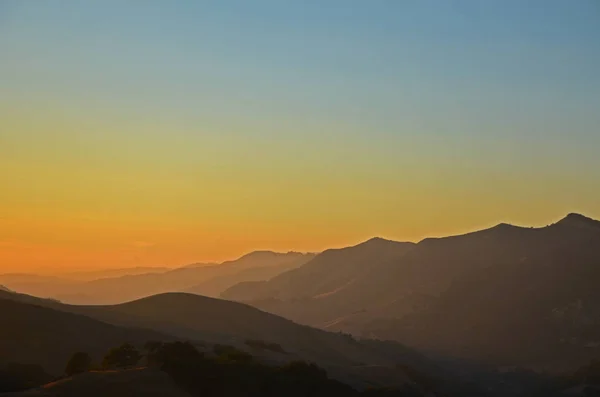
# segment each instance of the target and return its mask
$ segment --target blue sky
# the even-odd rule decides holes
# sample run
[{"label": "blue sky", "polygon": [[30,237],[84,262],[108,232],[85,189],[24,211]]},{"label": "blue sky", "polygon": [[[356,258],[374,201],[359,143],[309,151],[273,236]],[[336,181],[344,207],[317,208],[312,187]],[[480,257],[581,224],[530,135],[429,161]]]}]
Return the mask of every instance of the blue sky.
[{"label": "blue sky", "polygon": [[[5,217],[32,212],[34,204],[40,216],[61,206],[63,214],[134,213],[147,216],[182,217],[175,209],[182,208],[200,218],[210,215],[205,208],[217,216],[273,222],[271,233],[284,223],[302,222],[306,231],[332,224],[331,235],[319,237],[322,245],[288,238],[289,248],[319,249],[330,241],[347,241],[372,233],[410,239],[465,230],[503,220],[540,225],[569,210],[600,217],[600,155],[600,3],[594,0],[496,1],[479,0],[317,1],[23,1],[0,1],[0,157],[4,157],[0,180],[12,193],[3,198]],[[215,192],[219,200],[206,202],[205,191]],[[148,196],[162,199],[140,205]],[[114,193],[121,183],[128,194]]]}]

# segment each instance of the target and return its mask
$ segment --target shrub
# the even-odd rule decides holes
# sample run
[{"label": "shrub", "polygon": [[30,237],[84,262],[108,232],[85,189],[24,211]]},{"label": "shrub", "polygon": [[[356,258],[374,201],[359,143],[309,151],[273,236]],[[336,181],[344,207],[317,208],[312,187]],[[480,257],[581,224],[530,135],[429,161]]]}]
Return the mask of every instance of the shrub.
[{"label": "shrub", "polygon": [[71,358],[68,362],[64,373],[68,376],[73,376],[73,375],[89,371],[90,369],[92,360],[89,354],[84,352],[76,352]]},{"label": "shrub", "polygon": [[126,368],[135,366],[139,361],[141,357],[140,353],[131,344],[125,343],[119,347],[111,349],[105,357],[103,361],[103,369],[120,368]]}]

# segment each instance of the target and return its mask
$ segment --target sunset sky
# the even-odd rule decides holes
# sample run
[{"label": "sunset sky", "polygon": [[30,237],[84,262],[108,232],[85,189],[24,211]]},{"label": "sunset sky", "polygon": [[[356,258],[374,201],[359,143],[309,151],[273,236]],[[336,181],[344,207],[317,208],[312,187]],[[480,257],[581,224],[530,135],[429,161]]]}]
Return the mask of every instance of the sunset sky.
[{"label": "sunset sky", "polygon": [[0,273],[158,265],[175,266],[193,262],[233,258],[254,249],[314,251],[356,243],[373,236],[415,241],[424,237],[461,233],[503,222],[540,226],[575,211],[600,219],[600,1],[516,0],[495,1],[461,0],[153,1],[34,1],[0,0]]}]

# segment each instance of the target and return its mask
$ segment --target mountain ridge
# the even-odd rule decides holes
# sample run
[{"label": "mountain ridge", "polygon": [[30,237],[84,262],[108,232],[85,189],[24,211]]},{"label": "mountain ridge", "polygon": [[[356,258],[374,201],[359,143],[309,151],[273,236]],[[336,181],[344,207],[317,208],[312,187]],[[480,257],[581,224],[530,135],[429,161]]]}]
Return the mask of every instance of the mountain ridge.
[{"label": "mountain ridge", "polygon": [[[460,235],[424,239],[401,253],[376,261],[364,243],[337,251],[325,251],[303,266],[284,273],[266,282],[241,284],[224,292],[222,296],[228,299],[239,300],[304,324],[370,337],[399,340],[431,351],[441,347],[448,354],[465,354],[469,358],[537,365],[545,357],[550,366],[560,362],[561,353],[573,363],[589,356],[577,347],[565,347],[557,339],[579,335],[581,347],[599,342],[582,335],[596,329],[600,332],[600,295],[595,303],[594,282],[600,284],[600,222],[580,214],[572,213],[549,225],[541,227],[525,227],[502,223],[489,228]],[[580,316],[579,322],[593,322],[585,326],[552,320],[553,310],[559,313],[567,311],[570,316]],[[534,334],[535,326],[543,334],[545,329],[557,328],[545,342],[524,342]],[[485,321],[487,336],[460,329],[460,325],[478,327]],[[337,285],[322,283],[331,268],[336,269]],[[479,339],[482,355],[487,350],[491,355],[486,358],[473,349],[461,351],[452,346],[467,349]],[[522,337],[514,346],[502,341],[502,335],[512,334]],[[512,302],[513,307],[524,306],[530,318],[495,300]],[[352,251],[351,257],[336,263],[329,255]],[[576,314],[577,301],[583,301],[585,314]],[[440,316],[448,320],[446,335],[435,333],[444,329]],[[499,299],[508,289],[516,289],[513,294]],[[451,313],[462,320],[452,322]],[[324,285],[317,294],[314,285]],[[495,339],[502,349],[493,349]],[[488,313],[497,313],[495,322]],[[505,323],[513,325],[501,331]]]},{"label": "mountain ridge", "polygon": [[[313,255],[293,252],[287,253],[261,251],[247,254],[237,259],[210,266],[186,266],[162,272],[154,272],[101,278],[93,280],[77,280],[22,274],[14,274],[0,275],[0,283],[14,290],[37,296],[43,296],[80,304],[99,304],[118,303],[164,292],[181,291],[193,289],[195,293],[217,295],[223,290],[238,282],[249,280],[259,280],[263,277],[271,277],[301,264],[311,259]],[[243,273],[246,269],[271,267],[269,270]],[[221,278],[215,285],[209,285],[213,278]],[[239,278],[235,277],[239,272]]]}]

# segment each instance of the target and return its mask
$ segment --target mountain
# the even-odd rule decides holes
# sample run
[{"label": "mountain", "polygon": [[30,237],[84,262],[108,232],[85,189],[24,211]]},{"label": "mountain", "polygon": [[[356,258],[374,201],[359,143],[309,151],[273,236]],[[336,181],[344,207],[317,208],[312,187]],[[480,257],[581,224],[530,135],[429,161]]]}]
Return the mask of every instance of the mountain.
[{"label": "mountain", "polygon": [[379,238],[374,238],[355,246],[325,251],[299,268],[283,273],[266,282],[241,283],[225,291],[221,296],[226,299],[247,302],[260,308],[306,324],[321,326],[338,317],[359,312],[370,303],[369,300],[378,300],[381,291],[375,287],[369,291],[364,290],[371,286],[364,284],[370,274],[377,273],[386,268],[388,263],[402,256],[414,248],[414,244],[391,241]]},{"label": "mountain", "polygon": [[155,273],[164,273],[173,269],[166,267],[143,267],[139,267],[107,269],[88,271],[77,271],[62,273],[59,276],[65,279],[84,281],[90,281],[103,278],[120,277],[125,276],[146,274]]},{"label": "mountain", "polygon": [[[293,252],[287,253],[278,253],[267,251],[258,251],[243,256],[236,260],[210,265],[178,268],[167,271],[153,271],[146,273],[104,278],[88,281],[76,280],[64,278],[29,275],[0,275],[0,282],[13,290],[37,296],[50,297],[74,304],[115,304],[161,293],[188,290],[192,289],[196,293],[206,293],[217,295],[224,289],[238,282],[270,276],[284,270],[299,266],[313,257],[313,255]],[[254,267],[259,270],[253,272]]]},{"label": "mountain", "polygon": [[[561,369],[572,368],[600,355],[600,235],[600,222],[575,214],[570,214],[559,222],[544,228],[533,229],[504,225],[489,231],[459,238],[430,241],[425,244],[419,257],[421,266],[435,266],[425,255],[434,251],[445,258],[445,264],[461,263],[470,267],[469,271],[456,276],[450,285],[439,292],[439,296],[425,309],[402,318],[372,321],[364,330],[365,334],[404,341],[418,347],[497,363],[501,365],[519,365],[537,368]],[[466,251],[457,247],[478,246],[482,257],[475,255],[472,249]]]},{"label": "mountain", "polygon": [[29,293],[33,295],[49,297],[61,292],[62,291],[69,291],[82,283],[75,280],[54,276],[50,276],[31,274],[8,273],[6,274],[0,274],[0,283],[11,290]]},{"label": "mountain", "polygon": [[114,326],[82,315],[70,313],[15,300],[20,298],[18,294],[4,293],[0,297],[0,311],[3,319],[0,328],[0,364],[5,364],[13,362],[42,365],[47,372],[56,375],[62,374],[67,362],[73,353],[79,351],[87,351],[98,364],[104,355],[110,348],[129,342],[140,345],[149,340],[173,339],[172,337],[153,331]]},{"label": "mountain", "polygon": [[[571,214],[554,224],[539,228],[529,228],[503,224],[484,230],[457,236],[426,239],[382,260],[374,249],[363,256],[351,255],[338,261],[326,260],[325,252],[298,269],[284,273],[267,282],[239,284],[224,292],[223,297],[244,302],[302,323],[361,336],[397,340],[418,348],[454,356],[486,361],[500,365],[520,365],[539,368],[563,369],[579,365],[600,354],[600,262],[600,222],[578,214]],[[347,249],[359,254],[361,245]],[[356,268],[363,270],[357,278]],[[333,274],[331,283],[326,274]]]},{"label": "mountain", "polygon": [[294,254],[290,253],[283,257],[272,257],[271,259],[255,257],[256,264],[249,265],[247,264],[239,270],[232,274],[227,274],[213,277],[184,291],[205,296],[216,297],[233,286],[237,284],[245,282],[266,281],[286,271],[294,269],[311,260],[315,254]]}]

